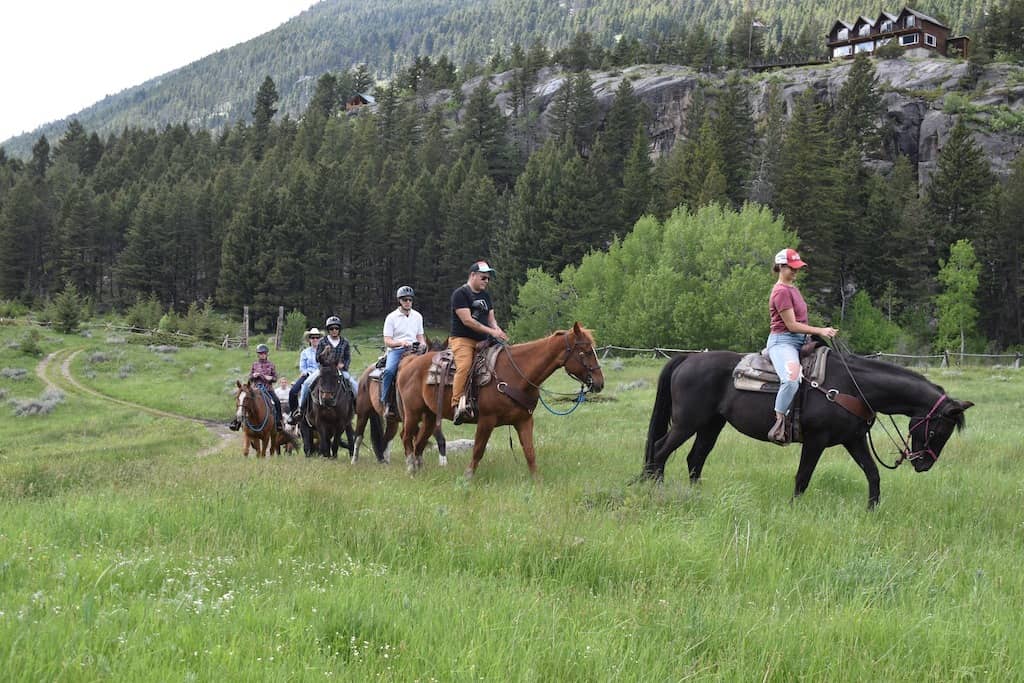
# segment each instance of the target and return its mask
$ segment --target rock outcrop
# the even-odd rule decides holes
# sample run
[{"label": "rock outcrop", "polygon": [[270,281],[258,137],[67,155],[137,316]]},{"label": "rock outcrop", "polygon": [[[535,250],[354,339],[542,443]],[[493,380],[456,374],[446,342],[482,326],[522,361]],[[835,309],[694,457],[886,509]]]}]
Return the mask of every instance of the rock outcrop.
[{"label": "rock outcrop", "polygon": [[[1006,176],[1024,140],[1024,125],[1015,125],[1016,113],[1024,123],[1024,68],[999,63],[985,68],[978,77],[971,76],[967,62],[940,58],[909,58],[874,61],[884,108],[884,152],[865,162],[882,170],[890,166],[898,155],[905,155],[916,165],[921,183],[927,184],[943,145],[960,112],[946,102],[953,93],[969,108],[974,138],[987,155],[995,173]],[[637,96],[647,104],[653,116],[648,129],[651,142],[651,156],[655,158],[668,153],[684,135],[697,91],[701,90],[710,104],[729,73],[703,73],[687,67],[670,65],[640,65],[618,71],[590,73],[602,118],[609,109],[622,79],[629,79]],[[749,90],[750,104],[755,119],[764,117],[769,82],[780,84],[788,116],[797,97],[808,88],[814,88],[818,101],[835,102],[848,75],[852,62],[781,69],[764,73],[742,72]],[[560,87],[571,74],[551,69],[543,69],[532,92],[533,104],[539,108],[542,137],[550,120],[550,107]],[[505,115],[511,114],[508,73],[491,77],[491,87],[498,92],[496,102]],[[463,86],[466,97],[480,83],[478,78]]]}]

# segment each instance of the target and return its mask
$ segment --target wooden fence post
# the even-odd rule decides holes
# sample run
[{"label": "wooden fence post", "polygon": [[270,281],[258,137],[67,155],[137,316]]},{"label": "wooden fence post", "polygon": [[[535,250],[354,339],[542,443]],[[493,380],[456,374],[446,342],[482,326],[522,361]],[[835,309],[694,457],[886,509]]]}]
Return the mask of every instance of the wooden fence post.
[{"label": "wooden fence post", "polygon": [[246,304],[243,308],[243,314],[242,333],[241,346],[244,348],[248,348],[249,332],[249,308]]},{"label": "wooden fence post", "polygon": [[277,322],[277,326],[275,340],[275,350],[281,350],[282,335],[284,320],[284,306],[279,306]]}]

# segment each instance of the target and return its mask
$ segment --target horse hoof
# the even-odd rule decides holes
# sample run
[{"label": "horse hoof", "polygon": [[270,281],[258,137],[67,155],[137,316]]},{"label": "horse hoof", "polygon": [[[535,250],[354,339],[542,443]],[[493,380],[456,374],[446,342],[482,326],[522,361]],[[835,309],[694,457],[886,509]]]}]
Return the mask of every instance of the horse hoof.
[{"label": "horse hoof", "polygon": [[439,466],[444,467],[446,467],[448,463],[446,456],[441,455],[443,456],[439,456]]},{"label": "horse hoof", "polygon": [[464,478],[466,481],[470,481],[474,478],[475,472],[473,469],[467,468],[464,473]]}]

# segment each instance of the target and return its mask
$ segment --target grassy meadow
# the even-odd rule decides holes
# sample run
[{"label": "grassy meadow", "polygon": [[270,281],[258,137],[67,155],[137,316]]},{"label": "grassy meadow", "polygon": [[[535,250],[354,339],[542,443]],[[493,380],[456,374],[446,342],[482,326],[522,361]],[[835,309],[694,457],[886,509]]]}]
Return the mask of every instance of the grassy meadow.
[{"label": "grassy meadow", "polygon": [[[244,460],[238,435],[224,444],[202,424],[154,414],[81,391],[64,376],[106,396],[177,414],[228,421],[233,410],[230,388],[248,369],[253,353],[215,348],[159,350],[96,332],[90,337],[40,331],[39,348],[57,356],[36,376],[40,359],[19,350],[26,325],[0,325],[0,679],[15,681],[113,680],[678,681],[1016,680],[1024,652],[1024,458],[1024,375],[1012,369],[928,370],[927,375],[957,397],[972,400],[967,430],[953,437],[933,471],[916,475],[909,466],[882,473],[881,506],[868,513],[866,479],[842,448],[826,451],[805,496],[790,504],[799,446],[784,449],[746,439],[727,429],[705,467],[703,484],[688,485],[683,449],[670,461],[664,486],[626,485],[638,473],[660,360],[605,360],[606,391],[568,417],[537,413],[539,484],[530,479],[518,444],[507,429],[496,430],[474,482],[461,478],[469,452],[451,452],[445,469],[428,449],[423,473],[409,478],[394,443],[392,465],[380,466],[369,453],[356,465],[295,456]],[[271,352],[282,374],[292,375],[298,353]],[[447,439],[471,438],[473,426],[444,425]],[[559,371],[545,387],[572,392],[573,382]],[[363,342],[353,367],[365,367],[377,350]],[[893,449],[877,427],[874,440],[890,462]],[[32,415],[15,415],[34,400],[49,406]]]}]

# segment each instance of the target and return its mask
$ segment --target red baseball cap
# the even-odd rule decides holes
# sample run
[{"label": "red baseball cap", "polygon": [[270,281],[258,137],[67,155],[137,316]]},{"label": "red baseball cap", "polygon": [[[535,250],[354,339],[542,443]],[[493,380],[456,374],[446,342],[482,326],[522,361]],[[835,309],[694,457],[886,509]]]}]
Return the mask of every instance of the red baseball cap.
[{"label": "red baseball cap", "polygon": [[807,264],[801,260],[800,256],[796,250],[789,248],[779,251],[774,258],[774,263],[777,265],[787,265],[791,268],[798,269],[806,266]]}]

